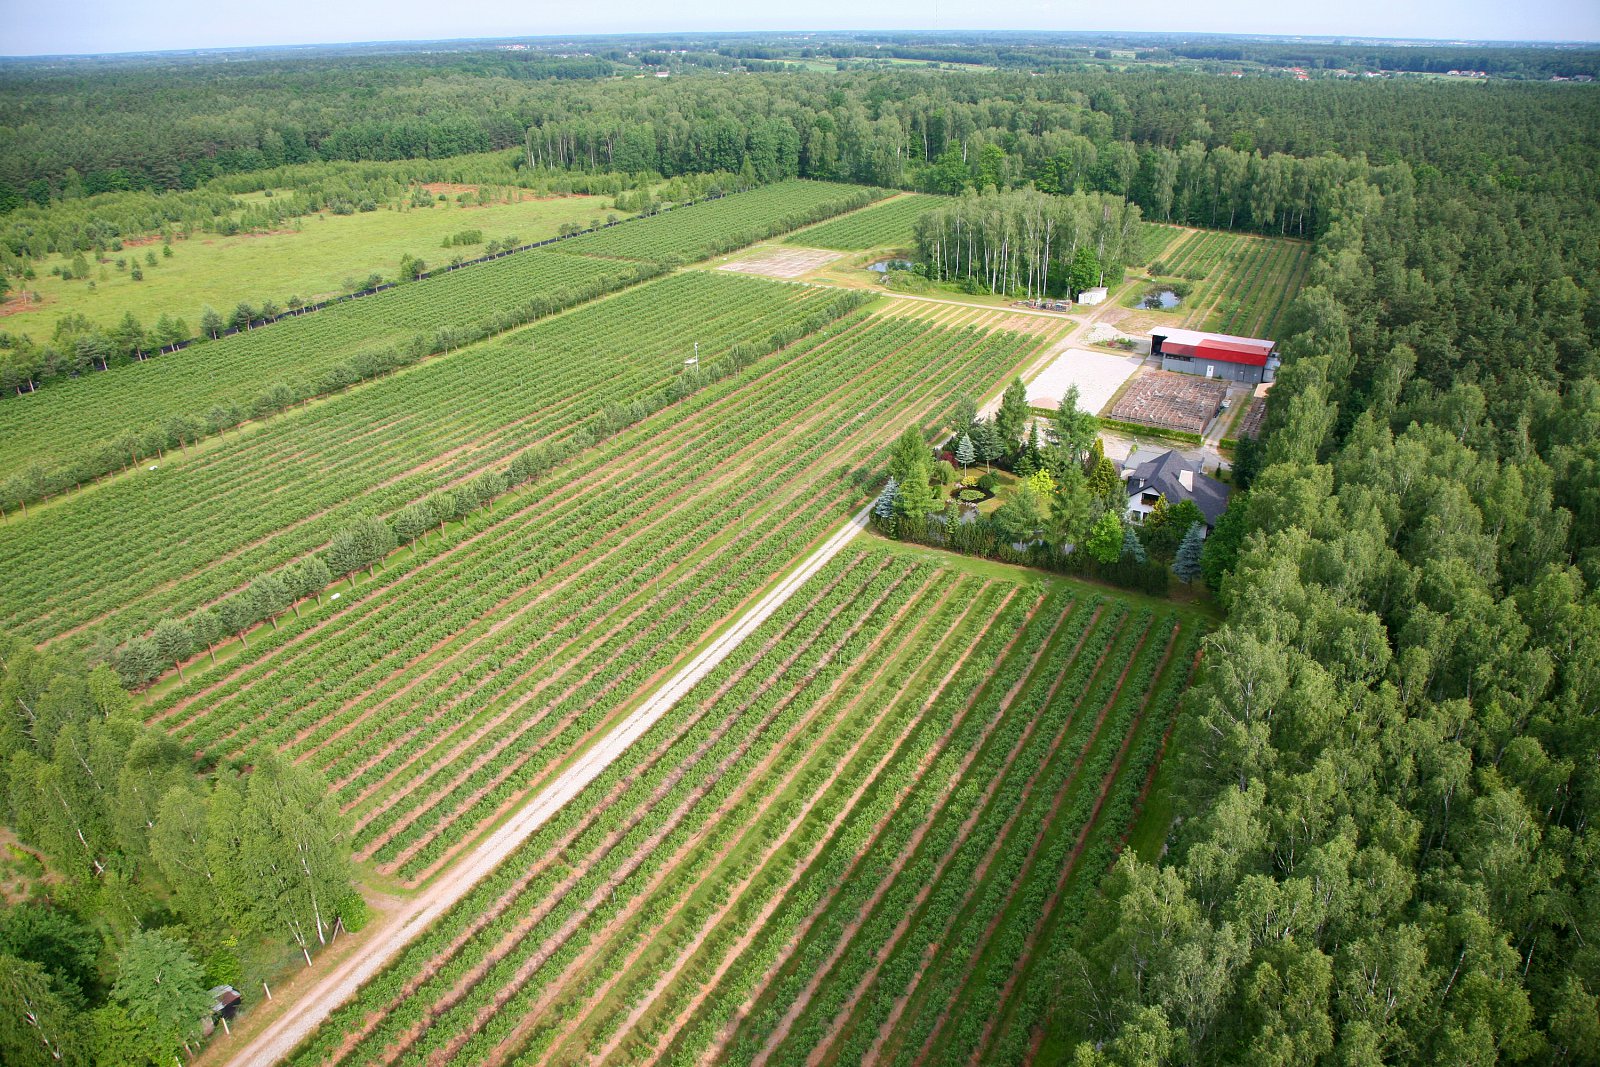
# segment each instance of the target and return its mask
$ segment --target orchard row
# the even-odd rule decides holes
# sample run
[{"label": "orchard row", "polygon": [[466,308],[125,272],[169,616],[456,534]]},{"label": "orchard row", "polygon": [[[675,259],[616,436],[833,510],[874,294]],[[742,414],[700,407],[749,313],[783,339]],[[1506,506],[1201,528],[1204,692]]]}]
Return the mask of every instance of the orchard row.
[{"label": "orchard row", "polygon": [[1025,975],[1058,940],[1127,830],[1198,645],[1194,620],[1071,590],[975,576],[877,550],[847,553],[828,567],[506,863],[329,1019],[296,1055],[296,1064],[395,1062],[859,1062],[870,1055],[902,1062],[962,1062],[1023,1044],[1040,1011]]},{"label": "orchard row", "polygon": [[324,773],[354,820],[357,852],[410,880],[431,874],[472,833],[538,786],[564,757],[597,735],[626,706],[800,553],[845,517],[862,490],[841,472],[870,469],[880,448],[906,420],[932,425],[942,419],[952,396],[1000,379],[1037,349],[1037,340],[999,331],[931,329],[918,320],[869,317],[844,320],[782,354],[756,363],[575,458],[493,509],[397,557],[380,579],[349,592],[337,604],[253,637],[248,655],[174,688],[155,704],[155,714],[195,749],[215,758],[243,757],[254,744],[272,743]]}]

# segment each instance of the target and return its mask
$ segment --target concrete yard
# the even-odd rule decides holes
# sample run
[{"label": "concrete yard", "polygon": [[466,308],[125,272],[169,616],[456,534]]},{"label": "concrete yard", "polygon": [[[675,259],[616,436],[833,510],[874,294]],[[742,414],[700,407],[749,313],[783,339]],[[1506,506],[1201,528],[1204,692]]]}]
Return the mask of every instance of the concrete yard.
[{"label": "concrete yard", "polygon": [[1069,387],[1076,384],[1079,392],[1079,408],[1098,415],[1126,380],[1136,372],[1142,361],[1142,357],[1068,347],[1027,386],[1027,396],[1030,406],[1042,408],[1056,408]]},{"label": "concrete yard", "polygon": [[798,278],[843,257],[843,253],[801,248],[774,248],[768,247],[737,261],[721,266],[720,270],[782,278]]}]

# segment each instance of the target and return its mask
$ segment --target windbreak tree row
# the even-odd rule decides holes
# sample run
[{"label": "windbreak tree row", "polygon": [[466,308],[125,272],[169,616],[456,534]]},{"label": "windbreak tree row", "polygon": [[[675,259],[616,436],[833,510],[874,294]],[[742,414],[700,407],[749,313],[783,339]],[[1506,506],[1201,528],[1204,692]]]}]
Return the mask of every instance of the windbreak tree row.
[{"label": "windbreak tree row", "polygon": [[[391,516],[409,504],[511,463],[516,454],[538,444],[553,448],[584,441],[635,417],[639,404],[652,409],[749,358],[791,341],[853,307],[856,296],[707,272],[694,272],[644,286],[502,339],[419,367],[216,442],[183,462],[119,479],[0,528],[0,545],[34,563],[0,575],[5,624],[37,641],[65,635],[74,645],[93,646],[102,632],[115,640],[152,629],[164,614],[182,615],[248,585],[254,578],[325,546],[363,515]],[[702,363],[684,367],[699,342]],[[251,494],[252,508],[234,506],[241,494]]]},{"label": "windbreak tree row", "polygon": [[[327,773],[358,824],[357,852],[408,878],[421,878],[449,858],[473,830],[539,783],[579,739],[600,728],[637,692],[844,516],[860,489],[837,475],[870,461],[880,446],[874,434],[899,423],[899,410],[928,421],[943,416],[947,386],[974,385],[1027,359],[1038,340],[983,330],[931,330],[917,321],[847,320],[802,343],[803,359],[766,359],[604,443],[482,517],[417,543],[416,555],[341,598],[339,606],[252,636],[248,655],[213,672],[195,672],[155,703],[152,713],[197,749],[218,754],[271,742]],[[558,512],[547,505],[558,484],[575,486]]]}]

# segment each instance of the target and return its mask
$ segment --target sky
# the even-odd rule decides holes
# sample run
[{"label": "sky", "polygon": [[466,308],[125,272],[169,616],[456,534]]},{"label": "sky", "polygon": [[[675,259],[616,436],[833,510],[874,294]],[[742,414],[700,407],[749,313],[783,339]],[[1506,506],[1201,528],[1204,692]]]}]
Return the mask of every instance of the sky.
[{"label": "sky", "polygon": [[0,0],[0,55],[73,54],[270,45],[545,35],[687,31],[907,29],[1078,30],[1129,30],[1479,40],[1600,41],[1600,4],[1593,0],[1349,0],[1320,4],[1286,3],[1282,0],[1144,0],[1136,5],[1103,0],[1017,0],[1004,4],[983,0],[811,0],[799,5],[755,5],[746,0],[704,0],[675,4],[652,0],[537,0],[521,4],[499,0],[281,0],[260,6],[219,0],[70,0],[52,3]]}]

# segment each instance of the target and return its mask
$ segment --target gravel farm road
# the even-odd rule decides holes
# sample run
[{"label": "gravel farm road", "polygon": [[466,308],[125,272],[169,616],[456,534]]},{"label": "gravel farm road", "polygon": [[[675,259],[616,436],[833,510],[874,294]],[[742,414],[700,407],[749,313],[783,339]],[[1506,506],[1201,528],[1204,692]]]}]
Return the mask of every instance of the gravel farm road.
[{"label": "gravel farm road", "polygon": [[708,646],[686,664],[608,734],[424,891],[402,904],[363,947],[296,997],[293,1004],[228,1061],[235,1067],[268,1067],[286,1058],[329,1014],[374,976],[410,942],[461,899],[519,847],[539,827],[594,780],[814,575],[830,562],[867,524],[870,507],[861,510]]}]

